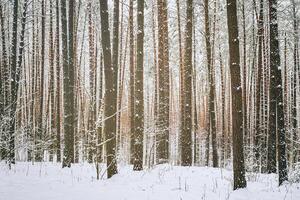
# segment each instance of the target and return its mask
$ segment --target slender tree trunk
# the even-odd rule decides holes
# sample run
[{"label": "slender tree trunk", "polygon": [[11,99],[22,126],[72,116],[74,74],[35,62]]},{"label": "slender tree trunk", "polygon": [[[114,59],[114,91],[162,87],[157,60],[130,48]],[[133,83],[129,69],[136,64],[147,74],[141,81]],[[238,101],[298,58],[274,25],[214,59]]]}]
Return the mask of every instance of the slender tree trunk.
[{"label": "slender tree trunk", "polygon": [[10,76],[11,82],[11,92],[10,96],[11,100],[10,117],[10,125],[8,142],[9,146],[8,153],[8,159],[9,167],[11,167],[11,164],[15,164],[15,131],[16,115],[17,99],[17,95],[19,83],[19,77],[20,69],[17,68],[17,41],[18,19],[18,5],[19,1],[18,0],[14,0],[13,13],[13,29],[12,38],[11,55],[10,62],[11,78]]},{"label": "slender tree trunk", "polygon": [[49,82],[49,86],[50,98],[49,97],[50,105],[49,103],[50,109],[50,136],[51,140],[50,151],[50,161],[54,160],[53,159],[54,151],[54,144],[53,146],[55,139],[55,134],[57,130],[56,131],[55,116],[56,118],[55,109],[55,96],[54,85],[55,81],[54,66],[54,50],[53,31],[53,2],[54,1],[50,0],[50,22],[49,41],[50,45],[49,50],[49,69],[50,67],[49,74],[50,78]]},{"label": "slender tree trunk", "polygon": [[60,142],[61,132],[61,79],[60,60],[60,43],[59,32],[60,34],[59,27],[60,23],[59,4],[59,0],[56,0],[56,34],[55,38],[56,52],[56,86],[57,90],[56,91],[56,123],[56,146],[55,144],[57,160],[59,163],[61,160],[61,150],[60,146],[61,146]]},{"label": "slender tree trunk", "polygon": [[[293,37],[294,42],[293,53],[293,57],[294,73],[292,86],[293,92],[292,112],[293,133],[293,141],[298,141],[299,136],[298,135],[298,130],[297,126],[298,122],[297,113],[297,78],[298,74],[297,71],[299,66],[298,53],[299,38],[298,23],[299,19],[297,19],[297,13],[295,0],[292,0],[293,18],[293,32],[294,39]],[[296,144],[296,146],[293,151],[293,161],[294,163],[298,162],[299,158],[299,144]],[[298,160],[297,158],[298,155]]]},{"label": "slender tree trunk", "polygon": [[255,145],[254,149],[256,170],[259,170],[259,167],[261,167],[260,161],[260,157],[261,151],[263,133],[262,133],[261,112],[262,103],[261,100],[262,79],[263,59],[263,54],[262,50],[263,44],[263,36],[264,32],[263,27],[263,0],[260,0],[260,5],[259,10],[260,8],[258,23],[258,62],[257,66],[256,83],[256,112],[255,110],[256,116],[255,130],[254,141]]},{"label": "slender tree trunk", "polygon": [[130,112],[129,119],[130,117],[130,163],[133,164],[134,160],[134,154],[133,156],[134,148],[134,126],[135,128],[134,119],[134,112],[135,107],[134,96],[134,88],[135,90],[134,84],[135,86],[134,80],[135,74],[134,55],[134,38],[133,15],[133,0],[130,0],[129,13],[129,20],[130,48],[130,59],[129,63],[130,67],[129,66],[130,73],[129,71],[130,75],[129,90],[130,90],[129,94]]},{"label": "slender tree trunk", "polygon": [[[112,62],[113,68],[118,69],[117,74],[117,95],[118,93],[120,88],[119,89],[118,78],[118,72],[122,69],[119,61],[119,21],[119,4],[120,4],[119,0],[114,0],[114,4],[113,29],[113,37]],[[118,94],[117,96],[117,108],[116,106],[117,114],[117,118],[118,120],[118,116],[121,114],[119,110],[118,109]],[[118,132],[119,130],[117,128],[116,135],[116,147],[118,144]],[[117,125],[115,126],[118,126],[118,122]],[[117,146],[116,148],[118,148]],[[119,77],[120,79],[120,76]]]},{"label": "slender tree trunk", "polygon": [[144,109],[143,78],[143,67],[144,45],[144,1],[142,0],[137,2],[137,23],[138,27],[137,32],[137,42],[136,55],[137,55],[136,59],[136,63],[135,86],[135,103],[136,101],[134,119],[135,124],[134,135],[134,163],[133,170],[143,170],[143,145],[144,123]]},{"label": "slender tree trunk", "polygon": [[39,111],[38,124],[38,128],[35,143],[35,160],[38,161],[42,161],[43,159],[43,151],[44,151],[43,147],[42,142],[44,138],[44,109],[44,86],[45,58],[45,20],[46,16],[45,11],[45,0],[42,0],[42,5],[41,3],[42,8],[41,25],[41,48],[40,69],[40,75],[39,96],[40,94],[39,103]]},{"label": "slender tree trunk", "polygon": [[[2,94],[0,98],[0,118],[1,122],[3,118],[6,114],[7,116],[7,112],[6,108],[8,104],[9,90],[9,80],[10,80],[8,60],[6,45],[6,35],[4,27],[5,22],[4,21],[3,8],[1,3],[0,5],[0,24],[1,28],[2,52],[2,60],[0,72],[1,76],[0,77],[0,94]],[[2,149],[1,147],[1,159],[7,158],[7,150],[4,146]],[[0,139],[4,141],[7,141],[7,135],[3,134]],[[5,129],[4,129],[0,131],[5,131]]]},{"label": "slender tree trunk", "polygon": [[184,86],[185,90],[184,97],[184,114],[185,118],[180,120],[184,120],[181,134],[181,165],[186,166],[192,166],[192,137],[191,133],[192,129],[192,50],[193,28],[193,0],[186,0],[187,5],[186,14],[187,17],[185,39],[185,43],[184,66]]},{"label": "slender tree trunk", "polygon": [[[180,132],[183,132],[184,130],[184,118],[185,120],[184,111],[184,71],[184,65],[182,45],[182,41],[181,24],[180,5],[180,0],[176,0],[177,16],[178,34],[179,53],[179,58],[180,76],[180,85],[179,92],[180,116],[180,124],[181,122],[180,128]],[[181,147],[181,144],[180,145]]]},{"label": "slender tree trunk", "polygon": [[89,1],[88,8],[89,28],[89,73],[90,87],[89,116],[88,125],[89,129],[88,134],[88,157],[88,162],[91,163],[93,162],[93,157],[95,153],[96,143],[96,131],[95,127],[96,115],[96,66],[95,51],[94,42],[95,44],[94,35],[94,29],[92,15],[92,6],[90,2]]},{"label": "slender tree trunk", "polygon": [[243,30],[243,84],[243,91],[242,89],[243,95],[243,121],[244,139],[244,144],[247,144],[246,141],[247,138],[249,133],[248,128],[248,121],[247,102],[247,42],[246,25],[246,15],[245,4],[245,0],[243,0],[242,7],[242,12]]},{"label": "slender tree trunk", "polygon": [[212,57],[212,46],[210,41],[211,39],[210,33],[209,16],[209,4],[208,6],[209,1],[205,0],[204,2],[205,18],[205,31],[206,49],[208,70],[209,92],[209,124],[210,130],[209,130],[212,137],[212,148],[213,152],[212,155],[213,167],[217,167],[218,165],[217,147],[216,134],[216,125],[215,104],[215,92],[214,73]]}]

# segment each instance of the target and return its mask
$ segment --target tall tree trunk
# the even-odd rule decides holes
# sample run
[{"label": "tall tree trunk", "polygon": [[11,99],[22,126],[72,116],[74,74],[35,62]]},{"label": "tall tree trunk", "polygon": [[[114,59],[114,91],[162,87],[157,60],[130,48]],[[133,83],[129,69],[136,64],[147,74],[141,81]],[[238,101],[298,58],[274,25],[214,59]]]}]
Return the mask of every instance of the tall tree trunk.
[{"label": "tall tree trunk", "polygon": [[242,91],[243,95],[243,121],[244,139],[244,144],[246,144],[246,140],[248,136],[249,133],[248,128],[248,121],[247,102],[247,42],[246,23],[246,15],[245,4],[245,0],[243,0],[242,7],[242,12],[243,30],[243,80],[242,87],[243,87]]},{"label": "tall tree trunk", "polygon": [[[293,141],[298,141],[299,136],[298,135],[297,126],[298,122],[297,115],[297,80],[299,64],[298,55],[299,36],[298,25],[299,21],[297,18],[297,13],[295,0],[292,0],[293,24],[293,40],[294,45],[293,50],[293,57],[294,73],[292,86],[293,92],[292,112],[293,133]],[[294,163],[298,162],[300,158],[298,154],[299,154],[299,144],[296,144],[296,146],[293,151],[293,161]],[[298,160],[297,158],[298,155]]]},{"label": "tall tree trunk", "polygon": [[[56,34],[55,38],[56,52],[56,89],[57,87],[56,96],[56,123],[56,142],[55,146],[56,150],[57,161],[61,162],[61,142],[60,144],[61,138],[60,139],[61,135],[61,78],[60,59],[60,39],[59,32],[60,34],[59,27],[60,23],[59,4],[59,0],[56,0]],[[64,39],[66,39],[65,36]]]},{"label": "tall tree trunk", "polygon": [[162,0],[157,0],[158,12],[158,42],[158,77],[159,75],[158,82],[158,117],[157,122],[158,130],[156,138],[157,148],[157,157],[158,163],[163,163],[168,162],[169,154],[169,97],[170,93],[169,88],[170,84],[169,75],[169,59],[168,36],[168,23],[167,6],[166,1]]},{"label": "tall tree trunk", "polygon": [[209,126],[209,130],[212,137],[212,148],[213,152],[212,155],[213,167],[218,167],[218,160],[217,152],[216,129],[216,125],[215,104],[215,89],[214,76],[214,72],[212,59],[212,46],[210,41],[211,39],[210,33],[209,16],[209,4],[208,6],[209,1],[205,0],[204,2],[205,18],[205,30],[206,50],[206,55],[208,70],[209,91]]},{"label": "tall tree trunk", "polygon": [[234,187],[233,185],[234,190],[246,187],[245,170],[244,161],[243,138],[243,124],[242,101],[241,79],[240,68],[239,41],[238,30],[237,11],[236,0],[227,0],[227,17],[229,42],[230,70],[231,74],[232,102],[232,126],[233,160],[233,165]]},{"label": "tall tree trunk", "polygon": [[133,15],[133,0],[130,0],[129,13],[129,23],[130,51],[130,58],[129,65],[130,65],[129,69],[130,73],[129,92],[130,113],[129,117],[130,115],[130,163],[133,164],[134,160],[134,154],[133,156],[134,150],[134,126],[135,128],[134,119],[134,112],[135,107],[134,96],[134,84],[135,86],[134,80],[135,74],[134,55],[134,38]]},{"label": "tall tree trunk", "polygon": [[41,47],[40,70],[40,76],[39,95],[40,95],[39,102],[39,109],[38,124],[38,128],[35,143],[35,160],[38,161],[42,161],[43,159],[43,147],[42,142],[44,138],[44,114],[43,116],[44,110],[43,111],[44,105],[44,86],[45,58],[45,20],[46,16],[45,11],[45,0],[42,0],[42,5],[41,3],[42,8],[41,25],[41,38],[42,42]]},{"label": "tall tree trunk", "polygon": [[181,118],[183,121],[181,132],[181,165],[186,166],[192,166],[192,137],[191,133],[192,129],[192,50],[193,28],[193,0],[186,0],[187,5],[186,14],[187,18],[185,34],[185,43],[184,66],[184,86],[185,90],[184,97],[184,119]]},{"label": "tall tree trunk", "polygon": [[[120,89],[118,83],[118,73],[122,68],[120,67],[119,56],[119,11],[120,13],[119,8],[120,3],[119,0],[114,0],[114,4],[113,29],[113,37],[112,62],[113,68],[118,69],[117,72],[117,85],[118,85],[116,90],[118,94],[118,90]],[[118,95],[117,96],[117,106],[116,111],[117,119],[120,114],[120,112],[118,109]],[[119,130],[117,128],[116,135],[116,147],[118,144],[118,132]],[[118,127],[118,122],[117,125]],[[120,79],[120,76],[119,77]]]},{"label": "tall tree trunk", "polygon": [[96,117],[96,79],[95,75],[96,75],[95,50],[94,43],[95,43],[94,36],[94,31],[92,15],[92,6],[90,2],[89,1],[88,8],[89,12],[88,10],[89,28],[88,26],[89,32],[89,70],[90,90],[89,113],[88,128],[89,128],[88,133],[88,139],[87,137],[88,143],[88,162],[91,163],[93,162],[93,157],[95,153],[96,143],[95,125]]},{"label": "tall tree trunk", "polygon": [[7,157],[9,165],[11,168],[11,164],[15,164],[15,131],[16,115],[17,99],[17,95],[19,83],[19,77],[20,69],[17,68],[17,41],[18,19],[18,0],[14,0],[13,13],[13,26],[12,41],[11,54],[10,63],[11,77],[10,75],[11,83],[11,92],[10,96],[11,100],[10,116],[10,125],[8,143],[8,157]]},{"label": "tall tree trunk", "polygon": [[140,0],[137,4],[137,26],[138,24],[137,34],[136,63],[135,86],[135,109],[134,120],[135,124],[134,135],[134,163],[133,170],[143,170],[143,145],[144,123],[144,110],[143,79],[143,67],[144,45],[144,1]]},{"label": "tall tree trunk", "polygon": [[181,126],[180,131],[183,132],[184,124],[184,118],[185,120],[184,111],[184,71],[184,65],[182,45],[182,41],[181,26],[181,21],[180,4],[180,0],[176,0],[177,17],[178,33],[179,54],[179,58],[180,76],[180,80],[179,95],[180,113],[180,124],[181,122],[180,128]]},{"label": "tall tree trunk", "polygon": [[254,141],[254,145],[255,145],[254,149],[256,170],[259,170],[260,165],[261,167],[260,160],[260,156],[262,148],[261,149],[262,143],[262,139],[263,135],[262,131],[261,114],[261,103],[261,98],[262,80],[263,58],[263,54],[262,50],[263,44],[263,33],[264,35],[263,22],[264,18],[263,17],[263,0],[260,0],[260,5],[259,10],[260,8],[258,23],[258,62],[257,66],[256,83],[256,109],[255,114],[256,112],[256,117]]},{"label": "tall tree trunk", "polygon": [[68,14],[69,22],[69,31],[67,28],[67,13],[66,0],[61,0],[62,37],[63,45],[62,44],[63,52],[63,72],[64,78],[63,76],[64,94],[64,139],[64,153],[62,167],[71,167],[71,163],[74,163],[74,136],[75,128],[74,97],[74,75],[73,50],[73,32],[74,4],[74,0],[69,1],[69,9]]},{"label": "tall tree trunk", "polygon": [[[2,60],[0,72],[1,76],[0,79],[0,93],[2,94],[0,98],[0,118],[1,122],[3,118],[7,113],[7,111],[5,108],[7,107],[9,100],[8,102],[9,92],[9,80],[10,80],[8,60],[6,45],[6,34],[4,26],[5,25],[2,4],[0,4],[0,24],[1,28],[2,52]],[[7,150],[4,146],[2,149],[1,147],[1,159],[7,158]],[[3,134],[0,139],[4,141],[8,140],[7,139],[6,135],[4,134]],[[5,131],[5,129],[4,129],[0,131]]]},{"label": "tall tree trunk", "polygon": [[222,125],[222,131],[221,148],[221,167],[225,167],[225,134],[226,130],[225,119],[225,99],[226,98],[225,95],[225,65],[223,65],[223,60],[222,56],[221,47],[219,47],[219,52],[220,68],[220,72],[221,88],[221,92],[222,110],[222,119],[221,117]]},{"label": "tall tree trunk", "polygon": [[53,2],[54,1],[50,0],[50,22],[49,41],[50,45],[49,50],[49,69],[50,67],[49,74],[50,79],[49,82],[49,86],[50,98],[48,99],[50,102],[49,106],[50,108],[50,136],[51,140],[50,151],[50,161],[54,160],[53,159],[54,151],[54,145],[53,141],[55,141],[55,134],[57,130],[56,131],[55,116],[56,118],[55,109],[55,90],[54,85],[55,81],[54,66],[54,50],[53,31]]},{"label": "tall tree trunk", "polygon": [[108,9],[107,0],[101,0],[100,3],[101,30],[102,45],[104,62],[105,83],[104,106],[104,131],[106,143],[107,165],[107,174],[108,178],[112,177],[113,175],[117,173],[116,150],[116,125],[117,91],[117,75],[118,69],[113,67],[111,59],[112,59],[111,54],[110,36],[108,16]]},{"label": "tall tree trunk", "polygon": [[270,91],[270,116],[268,144],[268,172],[272,173],[276,172],[276,131],[277,133],[277,143],[278,163],[279,185],[280,185],[287,180],[286,145],[285,134],[283,103],[282,78],[280,64],[279,44],[278,37],[278,32],[277,9],[277,0],[269,0],[269,16],[270,22],[269,26],[270,34],[270,67],[271,71],[270,78],[271,76]]}]

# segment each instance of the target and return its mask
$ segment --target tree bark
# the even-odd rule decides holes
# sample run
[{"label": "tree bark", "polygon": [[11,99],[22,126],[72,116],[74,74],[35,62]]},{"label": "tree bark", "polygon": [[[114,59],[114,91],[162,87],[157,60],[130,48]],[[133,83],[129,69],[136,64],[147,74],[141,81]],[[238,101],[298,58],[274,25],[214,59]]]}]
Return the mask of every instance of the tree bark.
[{"label": "tree bark", "polygon": [[137,2],[137,26],[138,24],[137,34],[136,63],[135,86],[135,109],[134,120],[135,124],[134,135],[134,163],[133,170],[143,170],[143,145],[144,123],[144,110],[143,77],[143,67],[144,45],[144,2],[145,1],[141,0]]},{"label": "tree bark", "polygon": [[104,106],[104,131],[106,143],[107,165],[107,177],[110,178],[117,173],[116,150],[116,125],[117,91],[117,75],[118,69],[113,67],[112,63],[110,38],[110,34],[108,16],[108,7],[107,0],[101,0],[100,3],[101,30],[101,35],[102,41],[101,39],[103,53],[104,65],[105,83]]},{"label": "tree bark", "polygon": [[244,161],[243,138],[243,124],[242,101],[242,96],[240,68],[239,42],[238,30],[237,11],[236,0],[227,0],[227,16],[229,43],[230,69],[231,73],[232,105],[232,126],[233,160],[233,168],[234,184],[233,189],[245,188],[246,186],[245,172]]},{"label": "tree bark", "polygon": [[184,95],[184,119],[181,118],[182,122],[183,122],[181,132],[181,166],[192,166],[192,137],[191,133],[192,129],[192,49],[193,27],[193,0],[186,0],[187,5],[186,14],[187,18],[185,34],[185,43],[184,66],[184,86],[185,90]]}]

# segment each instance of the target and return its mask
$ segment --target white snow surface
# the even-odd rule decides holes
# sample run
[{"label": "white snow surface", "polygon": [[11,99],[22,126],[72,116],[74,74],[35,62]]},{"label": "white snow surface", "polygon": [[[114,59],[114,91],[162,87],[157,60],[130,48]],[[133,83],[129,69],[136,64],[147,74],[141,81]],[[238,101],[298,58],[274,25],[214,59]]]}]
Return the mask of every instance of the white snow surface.
[{"label": "white snow surface", "polygon": [[0,165],[0,200],[107,200],[224,200],[284,200],[300,200],[300,183],[291,184],[287,183],[280,187],[277,186],[277,176],[274,174],[269,175],[265,174],[247,174],[247,178],[248,184],[247,188],[234,191],[232,189],[232,171],[225,169],[218,169],[206,167],[183,167],[167,165],[158,165],[152,169],[148,169],[138,172],[132,170],[132,166],[119,166],[119,173],[110,179],[106,179],[105,169],[102,165],[101,180],[96,180],[96,171],[94,165],[86,164],[75,164],[70,168],[61,169],[61,164],[57,163],[26,163],[18,162],[10,171],[3,161]]}]

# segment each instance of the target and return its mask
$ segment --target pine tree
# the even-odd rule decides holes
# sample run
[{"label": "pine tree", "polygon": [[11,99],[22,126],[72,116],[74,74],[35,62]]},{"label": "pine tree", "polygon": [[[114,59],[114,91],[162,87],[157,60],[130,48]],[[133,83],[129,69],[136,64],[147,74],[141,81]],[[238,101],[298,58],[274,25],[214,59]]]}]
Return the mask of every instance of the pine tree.
[{"label": "pine tree", "polygon": [[170,83],[169,78],[169,59],[168,36],[168,21],[167,6],[166,1],[162,0],[157,0],[158,12],[158,63],[158,115],[156,125],[157,123],[158,131],[156,134],[157,152],[157,157],[158,163],[164,163],[168,161],[169,155],[169,97],[170,93],[169,88]]},{"label": "pine tree", "polygon": [[134,94],[135,98],[135,104],[134,121],[135,125],[134,134],[134,163],[133,170],[143,170],[143,145],[144,123],[144,105],[143,82],[143,67],[144,45],[144,0],[140,0],[137,4],[137,23],[138,27],[137,32],[136,63],[135,84],[135,90]]},{"label": "pine tree", "polygon": [[134,112],[135,107],[134,94],[135,85],[134,80],[135,74],[134,55],[134,36],[133,17],[133,0],[130,0],[129,11],[129,26],[130,48],[130,53],[129,58],[130,56],[129,67],[130,78],[129,85],[129,102],[130,112],[129,110],[130,116],[129,114],[130,120],[130,163],[133,164],[134,160],[134,126],[135,128],[134,119]]},{"label": "pine tree", "polygon": [[278,32],[277,9],[277,0],[269,0],[269,17],[270,21],[269,25],[270,35],[270,68],[271,70],[270,75],[271,79],[270,88],[270,116],[268,144],[268,172],[272,173],[276,171],[276,132],[278,132],[277,139],[278,167],[279,181],[279,185],[280,185],[287,180],[287,173],[286,154],[285,145],[286,147],[285,134],[284,120],[283,99],[282,80],[281,76],[280,59],[279,49]]},{"label": "pine tree", "polygon": [[117,173],[116,150],[116,115],[117,109],[116,111],[117,105],[117,74],[118,70],[112,64],[111,50],[110,39],[110,34],[108,16],[108,7],[107,0],[102,0],[104,1],[100,1],[101,31],[101,35],[102,41],[101,39],[103,53],[104,65],[105,83],[104,106],[104,131],[106,143],[107,165],[107,174],[108,178],[112,177],[113,175]]},{"label": "pine tree", "polygon": [[229,43],[230,68],[231,74],[232,103],[232,132],[233,154],[233,160],[234,190],[246,187],[245,171],[244,162],[243,139],[243,133],[242,126],[243,128],[242,97],[240,67],[239,42],[238,30],[237,11],[236,0],[227,0],[227,16]]},{"label": "pine tree", "polygon": [[74,136],[75,126],[74,121],[75,123],[74,96],[74,74],[73,49],[74,41],[73,35],[74,27],[73,29],[74,7],[74,0],[69,1],[68,20],[68,28],[67,25],[67,13],[66,0],[61,0],[61,9],[62,39],[63,43],[62,47],[63,53],[63,72],[64,78],[63,76],[64,93],[63,97],[64,111],[64,143],[65,143],[63,160],[62,167],[71,167],[71,163],[74,163]]},{"label": "pine tree", "polygon": [[187,18],[185,33],[185,42],[184,65],[184,73],[183,77],[184,81],[184,108],[183,113],[184,118],[185,119],[181,118],[182,122],[181,126],[181,165],[186,166],[191,166],[192,164],[192,126],[192,49],[193,27],[193,0],[186,0],[187,6],[186,12]]},{"label": "pine tree", "polygon": [[17,95],[19,84],[20,70],[17,66],[17,46],[18,24],[18,6],[19,2],[18,0],[14,0],[13,13],[13,24],[12,43],[11,52],[10,65],[10,69],[11,73],[10,77],[11,81],[11,90],[10,94],[11,104],[9,116],[10,118],[10,126],[9,130],[8,147],[9,147],[8,151],[8,155],[7,159],[8,159],[9,166],[11,166],[11,164],[15,164],[15,131],[16,117],[17,99]]}]

